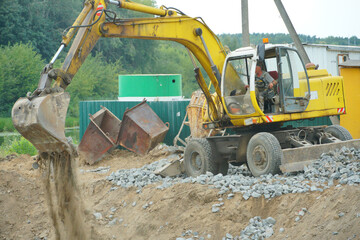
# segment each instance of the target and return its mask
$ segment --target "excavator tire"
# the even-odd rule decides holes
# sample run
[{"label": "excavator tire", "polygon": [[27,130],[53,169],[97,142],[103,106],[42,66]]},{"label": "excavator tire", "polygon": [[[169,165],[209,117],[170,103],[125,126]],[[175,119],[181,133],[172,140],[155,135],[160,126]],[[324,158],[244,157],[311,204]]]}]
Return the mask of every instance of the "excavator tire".
[{"label": "excavator tire", "polygon": [[185,170],[187,175],[193,177],[200,176],[198,175],[204,174],[208,171],[214,174],[218,174],[218,164],[216,161],[216,151],[212,147],[210,143],[204,138],[200,138],[198,139],[192,139],[186,147],[184,155]]},{"label": "excavator tire", "polygon": [[343,141],[345,141],[353,139],[349,131],[345,128],[341,126],[337,125],[332,125],[325,128],[325,132],[329,133],[333,136]]},{"label": "excavator tire", "polygon": [[253,176],[257,177],[262,175],[272,173],[270,174],[275,174],[280,173],[280,168],[281,160],[283,156],[280,144],[276,137],[270,133],[264,132],[260,132],[253,136],[250,140],[248,144],[247,151],[247,159],[248,167],[253,175]]}]

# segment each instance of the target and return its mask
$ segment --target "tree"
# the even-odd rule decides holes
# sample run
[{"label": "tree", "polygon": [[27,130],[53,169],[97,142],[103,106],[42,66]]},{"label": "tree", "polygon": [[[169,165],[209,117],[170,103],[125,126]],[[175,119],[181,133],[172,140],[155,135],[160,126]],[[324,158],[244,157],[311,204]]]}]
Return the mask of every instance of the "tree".
[{"label": "tree", "polygon": [[[94,48],[92,55],[95,56],[98,52],[102,52],[105,60],[109,63],[114,62],[119,60],[122,64],[124,69],[129,73],[140,74],[145,73],[151,71],[152,67],[152,63],[155,58],[157,54],[156,49],[159,43],[158,41],[138,39],[112,38],[110,39],[101,38],[98,42]],[[122,9],[117,9],[117,18],[125,19],[130,18],[153,17],[151,15],[144,13]],[[155,2],[152,0],[139,0],[135,2],[137,2],[149,6],[154,6]]]},{"label": "tree", "polygon": [[17,99],[25,96],[27,92],[35,90],[37,86],[42,68],[44,67],[44,62],[39,54],[34,49],[31,44],[23,44],[19,43],[12,46],[6,46],[0,47],[0,96],[1,100],[0,109],[0,115],[8,117],[10,116],[12,107]]},{"label": "tree", "polygon": [[[192,92],[199,88],[194,75],[193,66],[187,51],[186,48],[178,43],[172,42],[161,41],[158,46],[156,50],[157,53],[154,60],[151,65],[152,67],[151,71],[145,73],[160,74],[182,74],[182,83],[183,95],[187,97],[191,96]],[[202,68],[202,72],[205,78],[207,76],[205,71]],[[196,65],[201,66],[199,63]]]},{"label": "tree", "polygon": [[0,45],[12,45],[19,42],[28,43],[32,43],[33,48],[37,50],[46,60],[50,60],[50,59],[56,51],[60,44],[62,31],[73,23],[81,10],[82,1],[70,0],[64,0],[60,1],[56,0],[45,0],[41,1],[37,0],[2,0],[0,4],[0,11],[2,12],[2,16],[0,19]]},{"label": "tree", "polygon": [[79,108],[78,106],[80,101],[89,100],[104,100],[117,99],[118,91],[118,74],[124,73],[121,66],[118,62],[112,63],[107,63],[104,59],[103,55],[100,53],[93,57],[89,55],[73,79],[67,90],[70,93],[71,99],[69,107],[68,114],[72,116],[79,116]]}]

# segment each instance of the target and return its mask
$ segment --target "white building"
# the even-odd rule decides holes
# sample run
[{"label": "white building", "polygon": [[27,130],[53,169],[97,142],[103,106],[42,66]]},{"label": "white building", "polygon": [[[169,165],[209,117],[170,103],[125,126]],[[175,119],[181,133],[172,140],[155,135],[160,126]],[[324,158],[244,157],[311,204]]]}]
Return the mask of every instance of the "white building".
[{"label": "white building", "polygon": [[[319,69],[326,69],[331,75],[335,76],[339,75],[339,71],[338,66],[345,61],[350,59],[353,60],[360,60],[360,46],[354,46],[336,45],[314,44],[303,44],[304,47],[309,57],[311,62],[315,64],[319,64]],[[294,44],[291,46],[295,48]]]}]

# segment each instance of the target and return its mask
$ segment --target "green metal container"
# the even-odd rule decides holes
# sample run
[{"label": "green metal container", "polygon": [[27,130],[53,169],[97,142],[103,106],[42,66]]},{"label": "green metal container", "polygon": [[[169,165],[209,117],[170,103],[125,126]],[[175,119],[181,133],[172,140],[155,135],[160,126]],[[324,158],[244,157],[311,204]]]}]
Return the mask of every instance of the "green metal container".
[{"label": "green metal container", "polygon": [[173,75],[165,74],[156,75],[119,75],[119,99],[124,99],[125,101],[134,100],[134,98],[142,98],[146,97],[147,99],[157,97],[182,97],[182,93],[181,74],[171,74]]},{"label": "green metal container", "polygon": [[[169,125],[169,130],[165,137],[164,142],[168,145],[173,145],[173,139],[177,134],[180,128],[186,113],[186,108],[188,105],[190,100],[186,100],[176,101],[167,101],[147,102],[148,104],[164,123],[168,122],[170,126]],[[104,101],[81,101],[79,105],[80,109],[80,141],[90,121],[89,118],[89,114],[94,114],[101,109],[101,105],[105,107],[112,112],[115,116],[121,120],[126,109],[128,108],[130,109],[141,102]],[[190,129],[186,126],[185,126],[180,136],[183,140],[190,135]]]}]

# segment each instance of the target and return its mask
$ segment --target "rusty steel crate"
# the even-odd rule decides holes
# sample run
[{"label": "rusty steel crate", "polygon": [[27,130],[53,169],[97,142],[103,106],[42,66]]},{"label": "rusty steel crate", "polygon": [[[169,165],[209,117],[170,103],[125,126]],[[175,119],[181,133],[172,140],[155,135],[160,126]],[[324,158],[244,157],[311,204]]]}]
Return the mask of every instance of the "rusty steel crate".
[{"label": "rusty steel crate", "polygon": [[155,147],[156,145],[164,140],[165,136],[169,129],[168,123],[164,124],[162,120],[156,114],[144,100],[143,102],[130,109],[127,109],[124,114],[122,120],[122,125],[119,132],[118,143],[122,146],[136,153],[143,155],[147,153]]},{"label": "rusty steel crate", "polygon": [[121,125],[121,121],[105,107],[101,106],[102,109],[97,112],[93,115],[89,114],[90,122],[78,147],[78,151],[81,158],[85,160],[85,162],[91,165],[100,160],[105,154],[118,146],[117,142],[120,129]]}]

